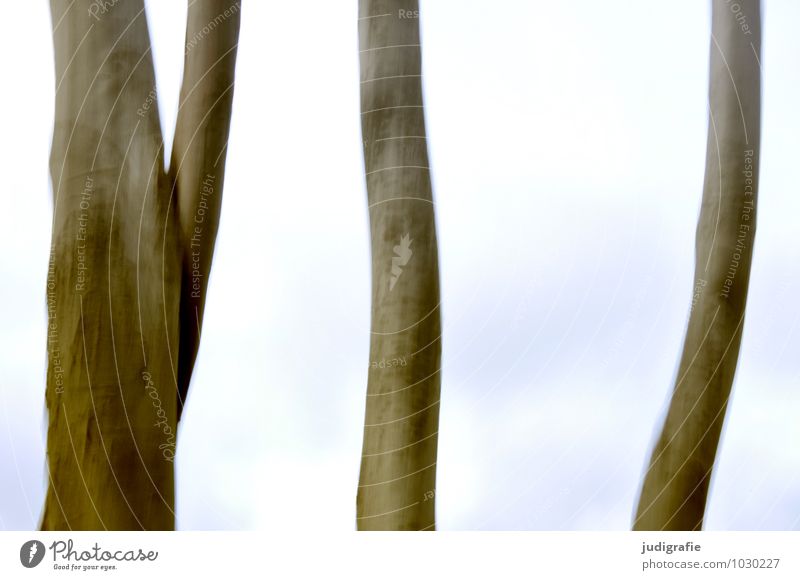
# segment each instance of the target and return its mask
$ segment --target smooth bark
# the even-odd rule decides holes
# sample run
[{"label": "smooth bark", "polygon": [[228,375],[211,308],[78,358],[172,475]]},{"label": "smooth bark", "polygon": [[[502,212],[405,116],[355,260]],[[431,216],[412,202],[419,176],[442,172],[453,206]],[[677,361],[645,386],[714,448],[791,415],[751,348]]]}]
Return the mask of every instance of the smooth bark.
[{"label": "smooth bark", "polygon": [[[174,457],[177,440],[179,355],[185,347],[181,325],[186,248],[180,216],[196,211],[198,193],[193,177],[204,160],[185,163],[192,171],[166,174],[154,74],[144,5],[141,0],[100,3],[84,0],[51,0],[56,72],[55,124],[51,155],[51,171],[54,199],[52,244],[47,287],[48,327],[48,361],[46,399],[48,415],[47,455],[49,483],[41,525],[43,530],[142,529],[174,529]],[[200,104],[182,110],[179,149],[189,142],[183,137],[194,124],[205,155],[219,155],[218,134],[199,121]],[[211,67],[201,61],[187,65],[190,71]],[[195,58],[208,59],[212,56],[198,47]],[[220,6],[224,3],[200,1],[199,5]],[[200,8],[190,10],[190,24]],[[219,205],[209,216],[215,223]],[[186,158],[201,155],[192,150]],[[229,116],[229,106],[219,114]]]},{"label": "smooth bark", "polygon": [[424,120],[418,2],[405,0],[361,0],[359,4],[359,36],[361,83],[361,114],[372,251],[372,310],[370,356],[362,459],[357,500],[357,527],[362,530],[431,530],[435,528],[435,483],[437,454],[441,351],[438,258],[433,199]]},{"label": "smooth bark", "polygon": [[220,215],[228,139],[232,109],[234,78],[240,23],[240,0],[197,0],[189,3],[187,26],[185,62],[178,117],[169,173],[177,176],[176,183],[178,217],[183,255],[183,279],[181,292],[178,419],[180,419],[198,351],[209,276]]},{"label": "smooth bark", "polygon": [[734,377],[741,341],[756,225],[756,208],[760,139],[760,56],[761,38],[760,5],[759,0],[740,0],[734,4],[721,0],[713,0],[709,101],[710,109],[705,178],[701,210],[696,232],[695,281],[691,311],[678,373],[669,408],[645,476],[633,528],[639,530],[696,530],[702,527],[710,481]]}]

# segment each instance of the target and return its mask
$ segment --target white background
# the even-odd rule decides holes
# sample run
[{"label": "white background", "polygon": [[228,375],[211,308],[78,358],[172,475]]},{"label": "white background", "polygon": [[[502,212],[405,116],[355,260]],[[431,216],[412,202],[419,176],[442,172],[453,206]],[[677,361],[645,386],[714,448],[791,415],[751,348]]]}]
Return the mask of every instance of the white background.
[{"label": "white background", "polygon": [[[311,529],[300,532],[270,532],[189,533],[149,532],[8,533],[0,535],[0,572],[27,578],[53,577],[55,564],[78,564],[78,570],[55,572],[76,578],[111,577],[117,579],[174,578],[178,575],[281,578],[342,577],[373,580],[377,574],[388,580],[456,578],[479,578],[528,579],[532,577],[567,578],[585,577],[614,579],[695,577],[728,579],[762,577],[773,580],[796,579],[800,570],[796,555],[796,533],[711,533],[651,532],[479,533],[408,534],[400,532],[376,533],[320,533]],[[66,546],[58,543],[52,551],[53,542],[66,542],[71,539],[75,553],[99,547],[98,551],[158,551],[155,561],[114,563],[115,571],[81,571],[81,565],[89,562],[64,561]],[[20,546],[33,538],[45,544],[45,558],[33,569],[24,569],[20,563]],[[667,556],[664,545],[688,545],[701,546],[699,551],[674,551]],[[685,562],[700,562],[701,570],[665,569],[664,565],[680,565]],[[769,568],[756,570],[739,568],[749,559]],[[661,550],[642,554],[643,544],[654,547],[661,543]],[[309,546],[313,546],[315,557],[309,557]]]}]

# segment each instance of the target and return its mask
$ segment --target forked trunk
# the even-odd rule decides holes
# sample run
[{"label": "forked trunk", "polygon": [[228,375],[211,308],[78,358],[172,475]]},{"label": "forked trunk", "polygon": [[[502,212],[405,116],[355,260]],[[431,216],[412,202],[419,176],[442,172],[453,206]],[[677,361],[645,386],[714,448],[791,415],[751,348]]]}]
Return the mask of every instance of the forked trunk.
[{"label": "forked trunk", "polygon": [[[203,100],[188,98],[180,116],[176,152],[192,149],[177,174],[178,192],[164,169],[164,157],[147,23],[142,0],[111,3],[51,0],[56,72],[55,124],[51,155],[51,172],[54,196],[52,244],[47,287],[48,329],[48,364],[46,398],[49,422],[47,448],[49,482],[42,522],[42,530],[147,529],[174,529],[174,459],[177,431],[179,378],[188,385],[182,352],[197,348],[185,339],[180,315],[186,300],[186,252],[185,215],[196,216],[203,185],[196,176],[208,170],[227,136],[230,102],[210,112],[224,118],[215,122],[200,120],[212,90],[201,83]],[[209,210],[200,266],[207,277],[219,206],[220,172]],[[210,70],[219,56],[198,47],[196,55],[187,54],[187,82],[194,84],[198,70]],[[191,8],[189,31],[203,26],[196,22],[201,8]],[[198,1],[197,6],[226,8],[230,3]],[[224,25],[238,27],[238,4],[235,17]],[[203,145],[196,152],[186,134]],[[227,47],[229,31],[221,45]]]}]

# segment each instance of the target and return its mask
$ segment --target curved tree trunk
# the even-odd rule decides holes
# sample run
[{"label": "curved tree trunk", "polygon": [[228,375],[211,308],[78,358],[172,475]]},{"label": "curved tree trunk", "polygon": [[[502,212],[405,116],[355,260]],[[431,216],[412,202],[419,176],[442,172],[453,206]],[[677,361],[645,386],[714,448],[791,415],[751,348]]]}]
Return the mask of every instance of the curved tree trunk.
[{"label": "curved tree trunk", "polygon": [[183,277],[181,292],[178,413],[180,419],[198,351],[207,287],[220,215],[227,146],[232,109],[234,78],[240,23],[240,0],[197,0],[189,3],[185,51],[185,61],[179,111],[170,167],[170,174],[176,177],[178,216],[183,254]]},{"label": "curved tree trunk", "polygon": [[361,0],[359,4],[359,31],[361,82],[361,113],[372,244],[372,311],[370,357],[363,449],[357,501],[357,525],[360,530],[432,530],[435,526],[434,498],[437,452],[441,354],[438,261],[433,199],[428,158],[423,106],[418,2],[406,0]]},{"label": "curved tree trunk", "polygon": [[734,4],[721,0],[713,0],[710,78],[710,111],[704,191],[696,238],[695,292],[677,379],[668,413],[645,476],[634,526],[637,530],[697,530],[702,526],[710,480],[734,376],[741,340],[756,224],[756,207],[760,138],[760,65],[761,25],[759,0],[740,0]]},{"label": "curved tree trunk", "polygon": [[[164,168],[164,157],[147,23],[142,0],[109,3],[51,0],[56,71],[55,123],[51,155],[54,210],[51,253],[47,283],[48,327],[48,364],[46,397],[49,420],[47,448],[49,483],[41,526],[43,530],[84,529],[174,529],[174,458],[177,433],[179,354],[184,347],[180,318],[186,249],[181,234],[182,215],[196,210],[198,186],[178,172],[178,194]],[[216,157],[218,136],[208,137],[204,124],[198,134]],[[202,126],[193,107],[178,123]]]}]

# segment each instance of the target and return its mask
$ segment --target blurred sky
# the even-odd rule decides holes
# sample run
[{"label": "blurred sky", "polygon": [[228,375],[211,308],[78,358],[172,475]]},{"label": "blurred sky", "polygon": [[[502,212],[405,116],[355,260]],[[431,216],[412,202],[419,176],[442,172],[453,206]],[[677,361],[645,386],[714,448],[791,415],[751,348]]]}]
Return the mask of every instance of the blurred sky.
[{"label": "blurred sky", "polygon": [[[439,529],[627,529],[641,476],[671,388],[692,293],[694,232],[702,187],[706,144],[709,5],[707,1],[575,0],[568,2],[421,0],[426,107],[440,243],[444,336],[437,508]],[[368,220],[360,143],[356,1],[264,2],[245,0],[223,209],[199,357],[180,433],[177,467],[178,529],[353,529],[368,360],[370,297]],[[800,139],[800,4],[794,0],[765,0],[763,141],[757,241],[740,363],[710,500],[706,529],[800,529],[800,340],[796,327],[800,310],[800,189],[796,171]],[[50,237],[51,197],[48,171],[54,85],[48,1],[1,2],[13,19],[0,34],[0,56],[6,81],[0,94],[2,202],[0,240],[0,529],[34,529],[44,498],[45,285]],[[174,128],[183,56],[186,0],[150,0],[146,3],[154,46],[162,123],[169,142]]]}]

